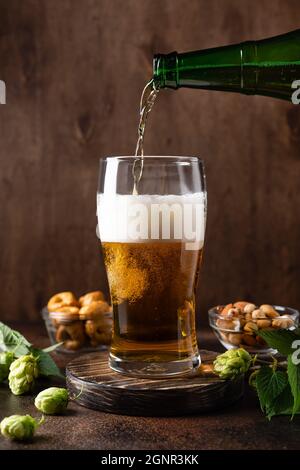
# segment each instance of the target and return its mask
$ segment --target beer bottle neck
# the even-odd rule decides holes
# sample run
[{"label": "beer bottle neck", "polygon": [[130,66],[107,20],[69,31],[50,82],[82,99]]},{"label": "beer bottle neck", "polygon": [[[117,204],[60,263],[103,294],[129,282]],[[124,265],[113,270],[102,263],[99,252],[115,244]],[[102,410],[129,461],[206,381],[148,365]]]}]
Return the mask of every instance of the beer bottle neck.
[{"label": "beer bottle neck", "polygon": [[199,51],[190,52],[179,54],[176,51],[166,55],[156,55],[154,58],[154,79],[157,85],[161,88],[166,87],[176,89],[180,87],[205,88],[221,89],[221,87],[240,88],[243,86],[242,73],[242,60],[243,54],[242,45],[236,45]]},{"label": "beer bottle neck", "polygon": [[252,41],[210,49],[179,54],[175,52],[165,55],[161,54],[154,56],[153,67],[153,77],[157,86],[161,88],[167,87],[176,89],[180,87],[185,87],[238,92],[248,94],[261,94],[286,99],[290,99],[292,91],[291,87],[293,80],[300,80],[300,29],[281,36],[259,41]]}]

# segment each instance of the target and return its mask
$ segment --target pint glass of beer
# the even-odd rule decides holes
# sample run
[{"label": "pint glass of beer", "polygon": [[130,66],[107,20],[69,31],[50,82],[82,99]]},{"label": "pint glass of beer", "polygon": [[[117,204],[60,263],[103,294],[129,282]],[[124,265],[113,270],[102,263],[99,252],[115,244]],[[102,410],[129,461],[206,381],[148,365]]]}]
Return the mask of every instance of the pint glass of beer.
[{"label": "pint glass of beer", "polygon": [[200,364],[195,325],[195,293],[203,250],[206,215],[206,200],[205,177],[202,161],[196,157],[177,157],[145,156],[139,161],[140,171],[138,185],[134,184],[134,168],[136,157],[122,157],[107,157],[100,160],[100,173],[97,197],[97,212],[99,232],[108,279],[113,310],[113,331],[109,362],[112,369],[126,374],[143,377],[163,377],[184,375],[198,368]]}]

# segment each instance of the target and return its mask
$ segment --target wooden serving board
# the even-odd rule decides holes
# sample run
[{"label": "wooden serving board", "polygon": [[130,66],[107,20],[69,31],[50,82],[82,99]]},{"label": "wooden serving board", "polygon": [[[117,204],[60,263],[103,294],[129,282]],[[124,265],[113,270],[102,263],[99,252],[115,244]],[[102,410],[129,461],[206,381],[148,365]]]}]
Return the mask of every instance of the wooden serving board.
[{"label": "wooden serving board", "polygon": [[180,378],[160,379],[144,379],[128,376],[112,371],[108,365],[108,351],[83,355],[69,363],[66,369],[68,391],[73,396],[81,395],[75,400],[80,405],[97,410],[119,414],[145,416],[170,416],[206,412],[227,406],[238,400],[243,395],[243,377],[231,382],[222,380],[209,371],[207,365],[211,364],[218,353],[205,350],[200,350],[202,365],[197,374]]}]

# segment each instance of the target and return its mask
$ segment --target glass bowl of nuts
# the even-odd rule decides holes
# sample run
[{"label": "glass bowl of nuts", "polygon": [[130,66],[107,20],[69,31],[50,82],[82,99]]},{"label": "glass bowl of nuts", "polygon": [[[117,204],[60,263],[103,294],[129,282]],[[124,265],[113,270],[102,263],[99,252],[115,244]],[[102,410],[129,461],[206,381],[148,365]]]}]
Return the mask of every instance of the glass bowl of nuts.
[{"label": "glass bowl of nuts", "polygon": [[42,314],[50,340],[52,344],[61,343],[63,344],[57,348],[58,352],[70,353],[83,352],[89,352],[94,350],[105,349],[111,344],[112,324],[112,308],[106,301],[104,295],[101,291],[92,291],[78,298],[71,292],[60,292],[51,297],[46,307],[42,308]]},{"label": "glass bowl of nuts", "polygon": [[299,324],[299,311],[289,307],[265,304],[260,305],[259,307],[252,303],[244,301],[239,301],[225,305],[215,306],[209,310],[209,323],[220,342],[226,349],[232,349],[241,347],[254,354],[261,353],[259,354],[275,353],[276,351],[268,347],[266,343],[258,334],[259,330],[288,329],[295,329]]}]

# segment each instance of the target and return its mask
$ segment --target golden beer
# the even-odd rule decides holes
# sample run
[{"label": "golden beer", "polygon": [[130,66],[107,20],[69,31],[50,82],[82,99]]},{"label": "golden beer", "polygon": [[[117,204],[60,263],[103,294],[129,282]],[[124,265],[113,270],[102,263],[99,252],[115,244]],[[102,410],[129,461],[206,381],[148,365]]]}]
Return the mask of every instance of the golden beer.
[{"label": "golden beer", "polygon": [[[113,309],[113,326],[109,365],[115,371],[142,377],[165,377],[189,374],[197,369],[201,362],[197,344],[195,320],[195,292],[200,268],[204,239],[206,216],[206,202],[205,179],[202,162],[196,157],[156,157],[146,157],[136,165],[138,159],[130,157],[109,157],[100,162],[100,170],[97,199],[98,232],[102,247]],[[141,171],[136,179],[136,168]]]},{"label": "golden beer", "polygon": [[109,283],[114,316],[114,322],[111,354],[123,360],[147,361],[156,363],[183,360],[197,354],[197,344],[195,326],[195,310],[194,295],[200,266],[202,250],[186,250],[183,241],[155,241],[144,243],[102,242],[104,257]]}]

